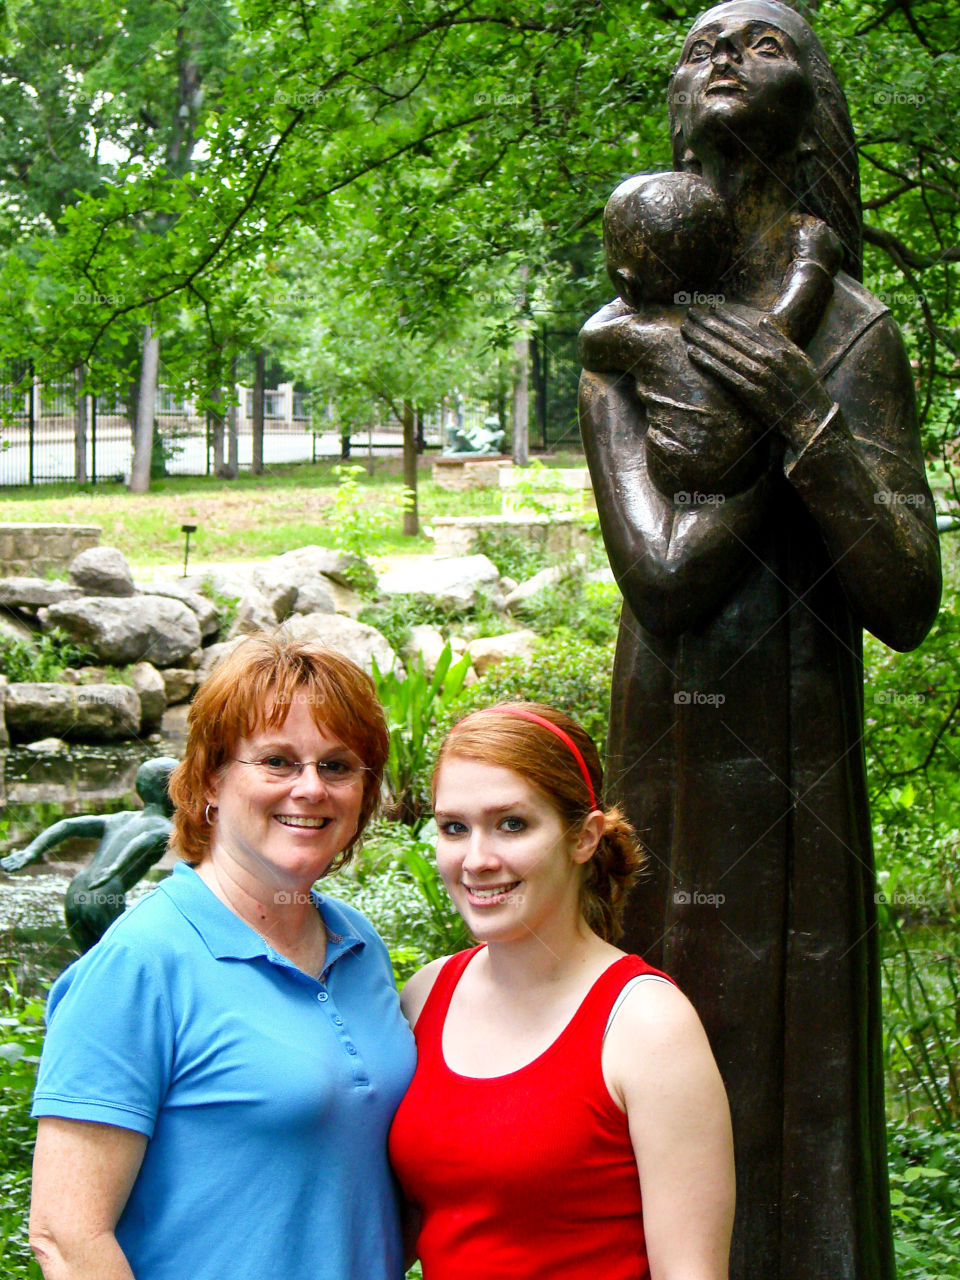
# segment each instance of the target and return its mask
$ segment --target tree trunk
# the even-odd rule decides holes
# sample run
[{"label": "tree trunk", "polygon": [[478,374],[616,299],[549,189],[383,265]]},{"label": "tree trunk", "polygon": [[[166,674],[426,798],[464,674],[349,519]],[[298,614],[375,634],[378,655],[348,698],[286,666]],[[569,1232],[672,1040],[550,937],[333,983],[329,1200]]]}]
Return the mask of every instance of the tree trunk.
[{"label": "tree trunk", "polygon": [[136,428],[130,478],[128,486],[131,492],[144,493],[149,491],[159,360],[159,335],[154,332],[151,325],[147,324],[144,331],[140,382],[138,396]]},{"label": "tree trunk", "polygon": [[227,457],[225,473],[228,478],[236,478],[239,471],[239,459],[238,422],[239,407],[236,398],[237,373],[238,363],[237,356],[234,352],[230,364],[230,403],[227,412]]},{"label": "tree trunk", "polygon": [[529,354],[529,341],[525,335],[520,335],[514,343],[514,354],[517,364],[513,395],[513,433],[512,456],[514,463],[519,466],[526,466],[529,462],[529,389],[528,376]]},{"label": "tree trunk", "polygon": [[406,398],[403,402],[403,480],[410,504],[404,511],[403,520],[403,535],[415,537],[419,532],[419,522],[417,502],[417,449],[416,416],[413,405]]},{"label": "tree trunk", "polygon": [[256,351],[253,393],[252,446],[252,472],[256,475],[263,474],[264,409],[265,405],[265,367],[266,357],[263,348]]},{"label": "tree trunk", "polygon": [[216,386],[212,393],[212,400],[215,407],[211,411],[212,438],[213,448],[213,472],[215,476],[224,477],[226,472],[224,447],[225,439],[224,394],[222,386]]},{"label": "tree trunk", "polygon": [[75,394],[76,406],[74,435],[75,455],[75,479],[78,484],[85,484],[88,480],[86,461],[88,429],[87,398],[85,387],[85,370],[82,363],[75,368]]}]

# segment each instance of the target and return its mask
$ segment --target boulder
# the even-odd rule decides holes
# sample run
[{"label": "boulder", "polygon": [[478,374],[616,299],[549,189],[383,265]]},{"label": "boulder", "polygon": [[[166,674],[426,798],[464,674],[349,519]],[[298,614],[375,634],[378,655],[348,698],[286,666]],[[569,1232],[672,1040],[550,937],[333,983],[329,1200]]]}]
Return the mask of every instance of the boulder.
[{"label": "boulder", "polygon": [[189,701],[201,680],[200,674],[195,669],[181,668],[166,668],[161,673],[164,686],[166,703],[171,706]]},{"label": "boulder", "polygon": [[27,624],[13,612],[7,609],[0,609],[0,635],[32,644],[35,638],[34,633]]},{"label": "boulder", "polygon": [[238,604],[234,620],[228,632],[227,639],[249,634],[263,630],[272,631],[277,628],[277,618],[271,603],[258,589],[249,588]]},{"label": "boulder", "polygon": [[507,593],[504,603],[507,608],[530,599],[562,580],[570,574],[572,568],[562,565],[557,565],[543,570],[518,585]]},{"label": "boulder", "polygon": [[69,745],[61,739],[56,737],[49,737],[26,744],[24,749],[37,754],[54,754],[68,752],[70,749]]},{"label": "boulder", "polygon": [[141,722],[141,706],[139,697],[133,688],[120,684],[79,685],[76,690],[77,722],[70,736],[84,740],[112,741],[135,737],[139,734]]},{"label": "boulder", "polygon": [[91,597],[52,605],[40,613],[41,623],[47,629],[60,627],[93,651],[99,661],[119,665],[125,665],[148,659],[157,668],[172,666],[201,645],[200,626],[193,611],[180,601],[158,596],[139,596],[134,598]]},{"label": "boulder", "polygon": [[[355,619],[365,606],[366,602],[358,592],[351,588],[343,585],[331,578],[326,577],[317,580],[333,601],[336,612]],[[300,597],[298,592],[297,602],[294,607],[294,612],[309,612],[312,610],[301,610],[299,606]]]},{"label": "boulder", "polygon": [[372,658],[376,659],[379,670],[383,672],[393,669],[399,665],[395,654],[386,638],[373,627],[342,615],[314,613],[307,615],[294,615],[284,625],[284,632],[299,639],[308,639],[343,654],[367,671],[372,672]]},{"label": "boulder", "polygon": [[129,566],[121,553],[113,547],[99,546],[80,552],[71,562],[68,572],[71,581],[87,595],[98,596],[127,597],[135,594],[135,588]]},{"label": "boulder", "polygon": [[526,660],[532,656],[541,638],[532,630],[520,630],[493,637],[479,638],[471,641],[467,647],[472,663],[478,674],[482,676],[488,668],[501,662],[507,658],[519,657]]},{"label": "boulder", "polygon": [[411,627],[409,639],[403,649],[403,657],[408,663],[415,662],[417,655],[422,657],[424,671],[429,674],[433,673],[447,642],[437,628],[427,624],[419,624]]},{"label": "boulder", "polygon": [[22,607],[32,609],[48,606],[62,600],[80,597],[83,593],[78,586],[59,580],[50,580],[21,577],[0,578],[0,606]]},{"label": "boulder", "polygon": [[262,591],[264,582],[294,582],[299,586],[303,581],[323,575],[349,588],[352,575],[366,567],[366,562],[360,557],[341,551],[312,545],[308,545],[281,554],[257,569],[254,575],[254,582]]},{"label": "boulder", "polygon": [[[294,601],[289,612],[300,614],[325,613],[332,614],[339,611],[333,594],[330,588],[334,585],[331,580],[322,578],[313,580],[302,585],[297,589]],[[348,588],[340,587],[341,592],[352,595]]]},{"label": "boulder", "polygon": [[197,617],[202,637],[207,638],[217,633],[219,624],[216,608],[212,601],[198,591],[191,590],[174,580],[159,580],[140,587],[141,594],[165,597],[179,600],[194,612]]},{"label": "boulder", "polygon": [[21,740],[33,740],[38,733],[91,741],[113,741],[136,736],[139,732],[141,711],[139,698],[133,689],[125,685],[107,684],[72,686],[48,683],[15,683],[7,686],[5,703],[6,723],[11,736]]},{"label": "boulder", "polygon": [[219,662],[236,648],[243,640],[244,636],[237,636],[230,640],[211,645],[202,650],[202,661],[197,672],[198,679],[201,681],[206,678]]},{"label": "boulder", "polygon": [[275,622],[283,621],[291,613],[298,594],[297,584],[283,581],[274,583],[264,582],[257,584],[256,589],[267,601],[272,611]]},{"label": "boulder", "polygon": [[473,605],[486,596],[499,604],[501,595],[499,571],[486,555],[478,554],[432,560],[427,566],[422,563],[394,568],[382,576],[378,582],[378,590],[385,596],[403,595],[426,596],[452,607]]},{"label": "boulder", "polygon": [[134,688],[140,700],[141,715],[140,724],[140,733],[152,732],[159,728],[167,705],[166,684],[159,670],[148,662],[140,662],[133,667],[131,673]]}]

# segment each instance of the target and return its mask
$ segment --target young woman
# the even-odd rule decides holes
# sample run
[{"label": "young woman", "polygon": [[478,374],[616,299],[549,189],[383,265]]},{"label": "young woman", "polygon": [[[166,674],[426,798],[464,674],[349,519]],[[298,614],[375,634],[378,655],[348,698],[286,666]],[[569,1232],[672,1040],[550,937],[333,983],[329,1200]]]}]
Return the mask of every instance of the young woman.
[{"label": "young woman", "polygon": [[434,775],[438,866],[449,892],[480,946],[429,965],[411,979],[401,997],[418,1045],[418,1068],[391,1130],[390,1152],[400,1182],[420,1217],[417,1247],[426,1280],[587,1280],[725,1280],[734,1198],[732,1139],[725,1093],[702,1027],[690,1004],[667,977],[615,947],[623,901],[643,859],[637,839],[619,811],[601,807],[602,771],[593,741],[570,717],[545,706],[523,702],[477,711],[455,726],[443,744]]}]

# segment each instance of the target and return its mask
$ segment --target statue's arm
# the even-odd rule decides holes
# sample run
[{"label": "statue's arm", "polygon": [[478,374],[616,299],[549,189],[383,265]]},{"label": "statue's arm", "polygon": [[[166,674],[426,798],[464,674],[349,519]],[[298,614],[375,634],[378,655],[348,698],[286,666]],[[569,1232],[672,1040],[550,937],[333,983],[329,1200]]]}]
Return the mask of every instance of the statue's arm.
[{"label": "statue's arm", "polygon": [[936,617],[941,595],[941,562],[934,504],[925,474],[919,438],[913,380],[904,344],[892,317],[884,316],[861,338],[825,385],[836,405],[814,431],[798,438],[789,453],[784,472],[816,522],[829,549],[844,591],[864,627],[893,649],[908,650],[920,644]]},{"label": "statue's arm", "polygon": [[645,358],[651,350],[651,332],[656,333],[657,319],[647,320],[618,298],[603,307],[585,323],[578,337],[578,354],[583,368],[593,372],[612,372],[633,370],[642,375]]},{"label": "statue's arm", "polygon": [[867,329],[824,382],[805,353],[765,318],[754,328],[721,307],[711,313],[689,312],[682,331],[691,343],[691,359],[730,388],[751,412],[784,439],[784,472],[815,521],[831,555],[835,571],[860,624],[894,649],[907,650],[920,643],[937,613],[941,587],[940,558],[933,503],[923,470],[911,372],[900,333],[888,314]]},{"label": "statue's arm", "polygon": [[106,827],[105,818],[94,815],[69,817],[56,823],[37,836],[23,849],[10,854],[0,861],[0,866],[6,871],[14,871],[41,859],[44,854],[58,844],[72,837],[83,838],[101,838]]},{"label": "statue's arm", "polygon": [[633,386],[623,378],[586,371],[581,376],[579,398],[580,427],[600,515],[600,523],[613,572],[631,612],[646,629],[659,635],[674,635],[698,626],[713,615],[754,556],[748,547],[761,526],[766,505],[766,481],[723,503],[681,508],[659,493],[648,474],[643,446],[642,409]]}]

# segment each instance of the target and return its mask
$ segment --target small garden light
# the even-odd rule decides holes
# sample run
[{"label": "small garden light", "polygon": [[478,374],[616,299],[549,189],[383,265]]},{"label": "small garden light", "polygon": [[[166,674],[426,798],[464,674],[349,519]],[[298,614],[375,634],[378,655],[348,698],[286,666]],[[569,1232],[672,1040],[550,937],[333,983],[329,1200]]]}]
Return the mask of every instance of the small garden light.
[{"label": "small garden light", "polygon": [[184,562],[183,577],[187,578],[187,570],[190,542],[190,535],[196,531],[198,526],[195,524],[189,524],[185,523],[181,525],[181,529],[185,536],[185,543]]}]

